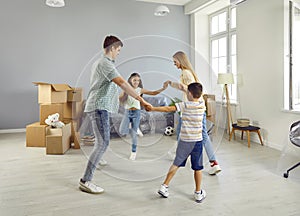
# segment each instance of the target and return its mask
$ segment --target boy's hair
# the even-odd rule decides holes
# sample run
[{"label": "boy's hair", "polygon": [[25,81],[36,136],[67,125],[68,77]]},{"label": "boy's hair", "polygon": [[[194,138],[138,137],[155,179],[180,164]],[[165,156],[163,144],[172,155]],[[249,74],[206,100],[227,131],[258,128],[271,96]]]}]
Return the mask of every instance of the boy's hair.
[{"label": "boy's hair", "polygon": [[196,82],[189,84],[188,87],[188,91],[191,92],[191,93],[194,99],[195,98],[200,98],[202,94],[202,90],[203,88],[201,84]]},{"label": "boy's hair", "polygon": [[121,40],[115,36],[109,35],[111,36],[107,36],[104,41],[103,45],[103,49],[104,48],[106,52],[110,50],[113,45],[113,47],[117,47],[119,46],[123,47],[123,44]]}]

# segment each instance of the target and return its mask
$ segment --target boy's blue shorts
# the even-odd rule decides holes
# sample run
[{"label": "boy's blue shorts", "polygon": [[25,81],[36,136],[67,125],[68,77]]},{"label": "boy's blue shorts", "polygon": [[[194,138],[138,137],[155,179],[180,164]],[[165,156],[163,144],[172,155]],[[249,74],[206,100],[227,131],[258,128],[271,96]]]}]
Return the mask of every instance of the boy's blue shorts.
[{"label": "boy's blue shorts", "polygon": [[186,163],[188,157],[191,156],[190,161],[191,159],[191,168],[194,170],[202,170],[203,168],[203,162],[202,151],[203,147],[202,145],[202,141],[192,142],[188,142],[180,140],[179,139],[178,144],[176,151],[176,155],[175,159],[173,163],[174,165],[180,167],[184,167]]}]

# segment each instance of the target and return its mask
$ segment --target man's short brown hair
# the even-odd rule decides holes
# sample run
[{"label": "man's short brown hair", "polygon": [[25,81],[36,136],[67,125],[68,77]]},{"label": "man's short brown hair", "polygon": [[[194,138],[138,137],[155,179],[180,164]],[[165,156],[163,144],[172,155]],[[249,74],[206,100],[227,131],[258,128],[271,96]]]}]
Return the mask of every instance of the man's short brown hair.
[{"label": "man's short brown hair", "polygon": [[107,51],[113,46],[116,47],[120,46],[123,47],[123,44],[121,40],[115,36],[109,35],[111,36],[107,36],[105,39],[103,44],[103,48]]}]

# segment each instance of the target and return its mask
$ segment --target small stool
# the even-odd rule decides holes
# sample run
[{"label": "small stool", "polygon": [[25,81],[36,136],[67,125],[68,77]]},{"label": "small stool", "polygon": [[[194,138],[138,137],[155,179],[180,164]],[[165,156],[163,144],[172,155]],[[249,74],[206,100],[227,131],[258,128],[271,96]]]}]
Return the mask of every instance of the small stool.
[{"label": "small stool", "polygon": [[250,125],[246,127],[241,127],[236,124],[232,124],[232,130],[230,134],[229,141],[231,140],[232,136],[233,133],[234,135],[234,140],[235,138],[235,131],[238,130],[242,131],[241,138],[243,141],[243,134],[245,130],[247,132],[248,144],[248,148],[250,148],[250,132],[256,132],[258,134],[260,141],[261,145],[263,145],[263,143],[260,132],[260,127],[258,127]]}]

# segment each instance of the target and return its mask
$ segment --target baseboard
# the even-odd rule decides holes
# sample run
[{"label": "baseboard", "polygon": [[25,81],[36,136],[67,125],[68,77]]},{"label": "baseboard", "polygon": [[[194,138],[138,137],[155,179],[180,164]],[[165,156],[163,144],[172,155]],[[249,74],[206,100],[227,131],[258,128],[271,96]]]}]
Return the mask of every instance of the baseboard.
[{"label": "baseboard", "polygon": [[282,150],[282,146],[276,143],[268,142],[266,142],[266,145],[264,142],[265,145],[271,148],[281,151]]},{"label": "baseboard", "polygon": [[[281,151],[282,150],[282,146],[280,144],[271,142],[267,140],[265,140],[263,135],[262,133],[262,137],[264,146],[274,149]],[[257,135],[257,133],[250,133],[250,138],[251,142],[252,142],[256,143],[260,145],[260,141]],[[236,136],[240,137],[241,136],[241,132],[240,131],[236,131]],[[247,141],[247,135],[248,134],[244,133],[244,140],[246,139]]]},{"label": "baseboard", "polygon": [[0,134],[9,133],[17,133],[26,132],[26,128],[21,128],[19,129],[0,129]]}]

